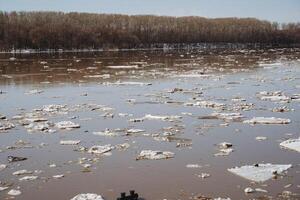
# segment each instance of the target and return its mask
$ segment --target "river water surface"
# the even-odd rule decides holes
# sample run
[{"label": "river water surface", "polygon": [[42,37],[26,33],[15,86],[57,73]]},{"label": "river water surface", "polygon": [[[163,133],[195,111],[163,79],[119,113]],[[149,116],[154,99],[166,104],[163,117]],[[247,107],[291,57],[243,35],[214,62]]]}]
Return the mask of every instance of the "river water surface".
[{"label": "river water surface", "polygon": [[[2,128],[9,123],[15,125],[0,132],[0,164],[7,166],[0,170],[0,186],[9,188],[0,192],[0,199],[12,199],[8,193],[10,189],[19,189],[22,193],[15,199],[30,200],[67,200],[80,193],[98,193],[108,200],[115,200],[121,192],[127,192],[133,188],[142,198],[149,200],[194,199],[199,194],[212,198],[251,199],[256,198],[281,199],[280,195],[283,191],[291,199],[299,199],[296,193],[300,191],[300,152],[281,148],[279,143],[290,138],[297,139],[300,135],[300,49],[279,49],[277,50],[250,50],[203,52],[199,51],[179,51],[173,52],[149,51],[45,54],[0,55],[0,111]],[[231,173],[227,169],[256,163],[293,164],[285,174],[261,183],[256,183]],[[142,150],[170,151],[174,153],[174,158],[157,160],[135,160]],[[254,117],[272,117],[290,119],[288,124],[254,124],[242,123]],[[94,145],[108,145],[119,147],[103,154],[91,154],[87,150]],[[214,155],[221,151],[217,145],[222,142],[233,143],[233,152],[222,156]],[[29,171],[38,179],[29,181],[19,179],[27,175],[13,176],[12,172],[24,169]],[[58,128],[55,124],[62,121],[72,121],[81,127],[68,130]],[[240,113],[241,117],[234,119],[211,117],[212,113]],[[287,99],[261,99],[258,93],[264,91]],[[80,140],[79,145],[60,145],[61,140]],[[263,189],[267,191],[245,194],[244,189],[248,187]],[[25,161],[9,162],[7,156],[26,157]],[[136,133],[131,133],[129,129],[142,129]],[[106,130],[107,135],[94,134]],[[266,137],[261,141],[257,140],[257,136]],[[160,119],[147,118],[149,114]],[[52,178],[56,175],[65,175],[60,178]],[[56,108],[48,111],[49,105]],[[193,163],[194,168],[186,166]],[[167,116],[164,120],[158,117]],[[122,148],[117,146],[125,143]]]}]

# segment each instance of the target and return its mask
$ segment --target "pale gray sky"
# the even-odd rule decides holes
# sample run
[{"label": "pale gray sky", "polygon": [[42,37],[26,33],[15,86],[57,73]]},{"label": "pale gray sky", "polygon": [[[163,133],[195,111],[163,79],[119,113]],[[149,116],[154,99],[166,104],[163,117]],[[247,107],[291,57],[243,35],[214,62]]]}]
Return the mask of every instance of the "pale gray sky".
[{"label": "pale gray sky", "polygon": [[62,11],[66,12],[75,11],[82,12],[105,13],[134,14],[150,14],[176,16],[189,16],[193,15],[213,18],[220,17],[253,17],[270,21],[285,22],[300,22],[300,0],[0,0],[0,10],[5,11]]}]

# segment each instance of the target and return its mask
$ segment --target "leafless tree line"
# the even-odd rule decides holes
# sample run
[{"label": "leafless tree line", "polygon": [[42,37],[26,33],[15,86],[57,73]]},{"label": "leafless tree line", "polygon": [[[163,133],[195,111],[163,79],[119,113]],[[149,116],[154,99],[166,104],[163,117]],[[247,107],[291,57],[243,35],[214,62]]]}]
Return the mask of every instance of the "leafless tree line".
[{"label": "leafless tree line", "polygon": [[0,12],[0,49],[4,50],[33,48],[34,49],[68,49],[99,48],[134,48],[141,45],[147,47],[153,44],[161,44],[166,43],[170,44],[183,43],[256,43],[281,44],[291,44],[300,43],[300,23],[283,24],[273,23],[252,18],[228,18],[210,19],[199,17],[175,17],[144,15],[139,15],[131,16],[125,15],[103,14],[50,12]]}]

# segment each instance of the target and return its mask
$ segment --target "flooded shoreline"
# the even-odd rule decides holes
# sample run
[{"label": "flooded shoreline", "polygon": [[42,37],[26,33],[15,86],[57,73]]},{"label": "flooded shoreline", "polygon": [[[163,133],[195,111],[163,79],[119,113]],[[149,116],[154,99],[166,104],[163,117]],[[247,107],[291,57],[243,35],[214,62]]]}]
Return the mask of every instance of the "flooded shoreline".
[{"label": "flooded shoreline", "polygon": [[[84,54],[34,55],[17,55],[14,59],[9,55],[0,55],[0,111],[1,117],[0,124],[0,163],[3,167],[0,171],[0,187],[8,187],[0,192],[0,198],[9,199],[14,196],[7,194],[12,188],[22,192],[15,199],[70,199],[81,193],[98,193],[106,199],[116,199],[120,193],[134,189],[142,198],[151,200],[174,199],[197,199],[197,195],[214,198],[247,199],[253,198],[272,199],[298,199],[300,183],[299,169],[299,152],[284,148],[279,144],[287,140],[299,138],[300,66],[300,49],[277,49],[275,50],[250,50],[226,51],[206,53],[197,51],[112,52]],[[257,164],[262,166],[268,163],[286,165],[293,165],[282,173],[274,174],[271,179],[261,182],[252,181],[232,173],[227,169]],[[25,157],[24,161],[8,162],[8,156]],[[28,170],[20,175],[12,175],[20,170]],[[245,188],[261,189],[247,193]],[[21,180],[26,176],[30,178],[35,180]]]}]

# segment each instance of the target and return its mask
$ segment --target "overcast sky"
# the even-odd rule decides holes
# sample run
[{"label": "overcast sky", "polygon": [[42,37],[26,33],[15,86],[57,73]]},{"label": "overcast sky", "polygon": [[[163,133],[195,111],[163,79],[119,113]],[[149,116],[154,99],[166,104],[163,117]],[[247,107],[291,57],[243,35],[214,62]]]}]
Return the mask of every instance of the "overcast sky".
[{"label": "overcast sky", "polygon": [[270,21],[285,22],[300,22],[300,0],[0,0],[0,10],[5,11],[54,11],[62,11],[66,12],[75,11],[82,12],[105,13],[134,14],[150,14],[176,16],[189,16],[193,15],[213,18],[222,17],[253,17]]}]

